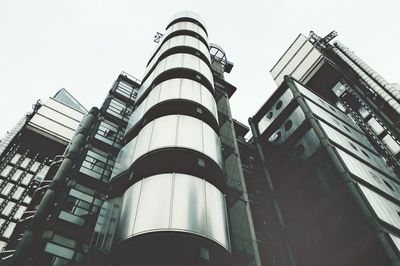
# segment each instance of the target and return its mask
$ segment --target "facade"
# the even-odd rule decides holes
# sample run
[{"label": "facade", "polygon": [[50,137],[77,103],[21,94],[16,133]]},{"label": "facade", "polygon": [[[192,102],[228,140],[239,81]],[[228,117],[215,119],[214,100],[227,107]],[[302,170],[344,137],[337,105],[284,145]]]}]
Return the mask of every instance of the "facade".
[{"label": "facade", "polygon": [[[34,110],[23,117],[11,131],[7,133],[0,143],[0,188],[1,194],[0,199],[1,203],[0,220],[0,246],[3,251],[12,236],[17,224],[23,216],[32,200],[32,195],[37,186],[42,183],[52,161],[55,156],[61,154],[77,128],[80,121],[87,111],[63,88],[52,97],[43,103],[39,102],[34,105]],[[1,252],[3,258],[10,254],[6,252]],[[75,105],[71,105],[74,100]]]},{"label": "facade", "polygon": [[236,89],[224,79],[224,73],[231,70],[232,64],[226,60],[226,54],[219,46],[208,43],[208,35],[203,21],[195,14],[183,11],[172,18],[158,47],[150,59],[125,135],[125,145],[119,152],[112,175],[109,199],[103,204],[92,243],[92,248],[96,254],[92,259],[93,265],[124,265],[133,260],[143,265],[260,265],[258,253],[250,211],[246,202],[247,196],[229,104],[229,99]]},{"label": "facade", "polygon": [[[0,172],[2,180],[0,187],[0,245],[7,246],[2,258],[7,265],[74,265],[115,266],[136,264],[144,266],[169,265],[231,265],[235,266],[292,265],[400,265],[400,254],[399,107],[398,87],[387,82],[339,42],[330,44],[335,32],[322,39],[313,33],[307,38],[301,34],[270,71],[279,88],[249,121],[250,128],[232,118],[229,100],[237,89],[224,78],[233,68],[222,48],[209,42],[207,28],[199,15],[189,12],[181,12],[172,17],[148,62],[142,82],[122,71],[114,83],[101,107],[86,110],[63,89],[47,102],[36,106],[33,113],[20,121],[0,143]],[[249,141],[244,136],[251,130],[253,136]]]},{"label": "facade", "polygon": [[256,196],[256,203],[263,208],[253,208],[256,232],[260,247],[263,265],[399,265],[399,209],[399,155],[398,122],[400,117],[397,113],[398,94],[394,86],[387,82],[339,42],[328,43],[337,34],[333,33],[322,39],[312,32],[308,38],[300,34],[270,72],[279,88],[249,121],[253,136],[246,149],[248,158],[253,158],[253,170],[246,177],[250,195],[260,193],[264,196]]},{"label": "facade", "polygon": [[117,155],[123,144],[123,136],[136,99],[140,81],[126,73],[122,72],[114,83],[100,109],[92,108],[82,120],[67,147],[50,166],[49,171],[45,178],[46,182],[36,188],[32,201],[26,213],[25,223],[19,223],[22,236],[16,235],[15,241],[9,243],[9,248],[14,251],[12,256],[8,261],[8,265],[88,265],[88,252],[93,232],[100,209],[109,191],[109,182]]},{"label": "facade", "polygon": [[182,12],[173,17],[168,24],[164,36],[148,63],[143,81],[139,81],[124,74],[120,75],[101,109],[92,108],[81,122],[62,157],[53,164],[45,178],[50,184],[45,187],[39,187],[34,196],[29,210],[32,214],[27,224],[23,225],[23,237],[15,241],[15,249],[7,265],[126,265],[132,261],[145,265],[261,265],[244,178],[244,172],[240,159],[236,133],[239,127],[230,114],[229,99],[237,89],[224,79],[224,74],[231,71],[233,64],[228,61],[222,48],[214,44],[209,44],[207,30],[199,16],[190,12]]}]

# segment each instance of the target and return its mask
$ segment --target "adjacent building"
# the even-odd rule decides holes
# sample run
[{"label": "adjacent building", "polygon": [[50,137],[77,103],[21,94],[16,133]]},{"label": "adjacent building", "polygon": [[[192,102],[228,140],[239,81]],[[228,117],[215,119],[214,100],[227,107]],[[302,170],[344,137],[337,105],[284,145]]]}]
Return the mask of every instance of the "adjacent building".
[{"label": "adjacent building", "polygon": [[[39,184],[42,184],[45,176],[55,156],[62,154],[66,146],[73,135],[86,111],[65,89],[61,89],[55,95],[44,102],[38,101],[33,107],[33,111],[25,115],[12,130],[8,132],[0,142],[0,238],[0,249],[4,250],[11,237],[16,226],[23,216],[32,199],[33,193]],[[10,255],[8,252],[3,252],[2,257]]]},{"label": "adjacent building", "polygon": [[263,194],[256,197],[256,202],[263,208],[253,208],[256,232],[260,247],[263,265],[399,265],[400,209],[399,165],[398,110],[398,91],[338,41],[332,45],[328,42],[337,35],[333,32],[322,39],[311,31],[310,38],[300,34],[270,72],[279,88],[249,121],[253,135],[246,149],[248,158],[253,158],[253,169],[245,181],[258,186],[250,186],[250,194]]}]

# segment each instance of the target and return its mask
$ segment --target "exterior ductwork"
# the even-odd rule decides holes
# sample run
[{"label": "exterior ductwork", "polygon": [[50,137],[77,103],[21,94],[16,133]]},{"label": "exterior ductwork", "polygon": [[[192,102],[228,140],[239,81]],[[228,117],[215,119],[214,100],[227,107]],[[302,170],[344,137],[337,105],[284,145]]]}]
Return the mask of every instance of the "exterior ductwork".
[{"label": "exterior ductwork", "polygon": [[360,77],[363,81],[367,83],[369,87],[379,95],[388,105],[392,107],[394,111],[400,114],[400,106],[399,102],[400,98],[400,91],[395,88],[385,80],[365,63],[346,47],[339,42],[335,42],[334,45],[333,51],[351,67]]}]

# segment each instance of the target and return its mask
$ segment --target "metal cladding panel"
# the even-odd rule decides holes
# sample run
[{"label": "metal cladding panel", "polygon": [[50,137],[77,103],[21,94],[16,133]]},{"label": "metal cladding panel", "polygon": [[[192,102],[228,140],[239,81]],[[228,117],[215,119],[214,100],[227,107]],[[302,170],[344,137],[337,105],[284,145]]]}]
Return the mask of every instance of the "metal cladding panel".
[{"label": "metal cladding panel", "polygon": [[32,118],[29,122],[29,125],[34,128],[59,140],[68,142],[72,137],[79,125],[80,120],[83,118],[84,114],[73,109],[54,100],[50,98],[41,106],[38,111]]},{"label": "metal cladding panel", "polygon": [[[361,179],[382,191],[383,192],[395,198],[400,199],[400,184],[391,180],[391,179],[352,156],[346,152],[339,149],[336,149],[342,160],[350,172],[355,176]],[[392,179],[397,177],[391,172]],[[386,173],[389,175],[391,173]]]},{"label": "metal cladding panel", "polygon": [[194,55],[188,54],[173,54],[168,56],[159,62],[145,81],[142,85],[138,93],[137,100],[145,93],[156,77],[157,77],[162,73],[173,69],[180,68],[184,68],[193,70],[198,72],[204,76],[211,83],[209,84],[214,84],[212,73],[210,68],[203,60],[198,57]]},{"label": "metal cladding panel", "polygon": [[218,121],[217,108],[212,94],[204,86],[197,82],[189,79],[179,78],[175,78],[162,82],[152,89],[148,96],[147,96],[135,110],[130,119],[127,128],[127,132],[136,125],[151,108],[166,101],[177,100],[185,100],[194,102],[201,105],[212,113],[215,118],[215,121]]},{"label": "metal cladding panel", "polygon": [[[121,149],[116,162],[116,166],[113,171],[112,178],[129,169],[134,162],[142,156],[146,154],[162,148],[184,148],[197,151],[204,154],[210,158],[222,168],[222,160],[220,152],[220,141],[218,136],[210,126],[198,119],[189,116],[179,115],[168,115],[154,120],[143,127],[136,137]],[[203,143],[207,143],[205,148]]]},{"label": "metal cladding panel", "polygon": [[279,86],[284,80],[284,76],[289,75],[303,82],[306,74],[310,72],[318,63],[323,57],[319,51],[310,43],[304,35],[300,35],[273,68],[271,71],[271,74],[275,82]]},{"label": "metal cladding panel", "polygon": [[290,61],[293,57],[301,48],[307,41],[307,37],[301,34],[295,39],[295,40],[289,48],[283,55],[271,70],[270,72],[274,80],[276,78],[283,69]]},{"label": "metal cladding panel", "polygon": [[158,60],[160,56],[161,55],[168,50],[173,48],[176,47],[180,47],[184,46],[193,48],[197,50],[203,54],[208,60],[211,64],[210,54],[208,48],[203,42],[196,38],[188,35],[179,35],[173,37],[169,39],[163,43],[158,51],[149,64],[146,68],[145,75],[146,76],[147,74]]},{"label": "metal cladding panel", "polygon": [[301,107],[298,106],[289,116],[275,132],[269,137],[268,141],[272,142],[276,144],[283,144],[292,134],[297,128],[298,129],[305,119],[305,115],[301,108]]},{"label": "metal cladding panel", "polygon": [[359,187],[371,206],[378,218],[387,223],[399,229],[400,229],[400,218],[398,214],[400,211],[400,206],[388,200],[376,193],[364,186],[360,184],[358,184]]},{"label": "metal cladding panel", "polygon": [[[329,139],[333,142],[343,147],[352,153],[356,156],[368,162],[378,168],[388,172],[392,170],[390,168],[383,159],[354,141],[333,128],[324,123],[320,120],[320,124]],[[374,150],[372,147],[369,149]]]},{"label": "metal cladding panel", "polygon": [[354,123],[350,123],[352,121],[347,121],[348,123],[344,123],[343,121],[338,119],[337,116],[333,116],[333,115],[322,108],[321,108],[312,102],[308,100],[306,100],[306,102],[314,114],[314,115],[323,120],[335,126],[336,129],[338,129],[367,146],[371,146],[368,140],[365,135],[360,133],[359,131],[354,129],[358,129],[358,126]]},{"label": "metal cladding panel", "polygon": [[[169,232],[173,231],[180,232],[187,234],[194,234],[203,236],[219,244],[229,251],[230,247],[228,232],[228,223],[226,217],[226,209],[224,196],[218,189],[209,183],[197,177],[189,175],[177,173],[168,173],[148,177],[132,185],[123,195],[123,205],[121,210],[120,221],[122,221],[117,228],[115,243],[119,243],[139,235],[157,232]],[[139,197],[131,195],[139,193]]]},{"label": "metal cladding panel", "polygon": [[260,120],[258,124],[258,127],[260,135],[264,132],[279,115],[286,107],[291,101],[293,98],[293,94],[290,89],[287,89],[282,95],[276,102],[276,104],[269,109],[266,113]]}]

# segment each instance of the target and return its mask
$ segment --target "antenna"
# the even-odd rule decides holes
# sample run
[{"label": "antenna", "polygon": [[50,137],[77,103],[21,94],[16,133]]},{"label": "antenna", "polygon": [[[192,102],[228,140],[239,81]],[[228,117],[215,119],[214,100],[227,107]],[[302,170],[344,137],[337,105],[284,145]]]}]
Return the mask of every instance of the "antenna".
[{"label": "antenna", "polygon": [[309,36],[308,40],[315,46],[321,49],[325,49],[328,45],[329,47],[329,42],[337,36],[338,36],[338,33],[334,30],[332,31],[324,37],[322,38],[312,31],[311,30]]}]

